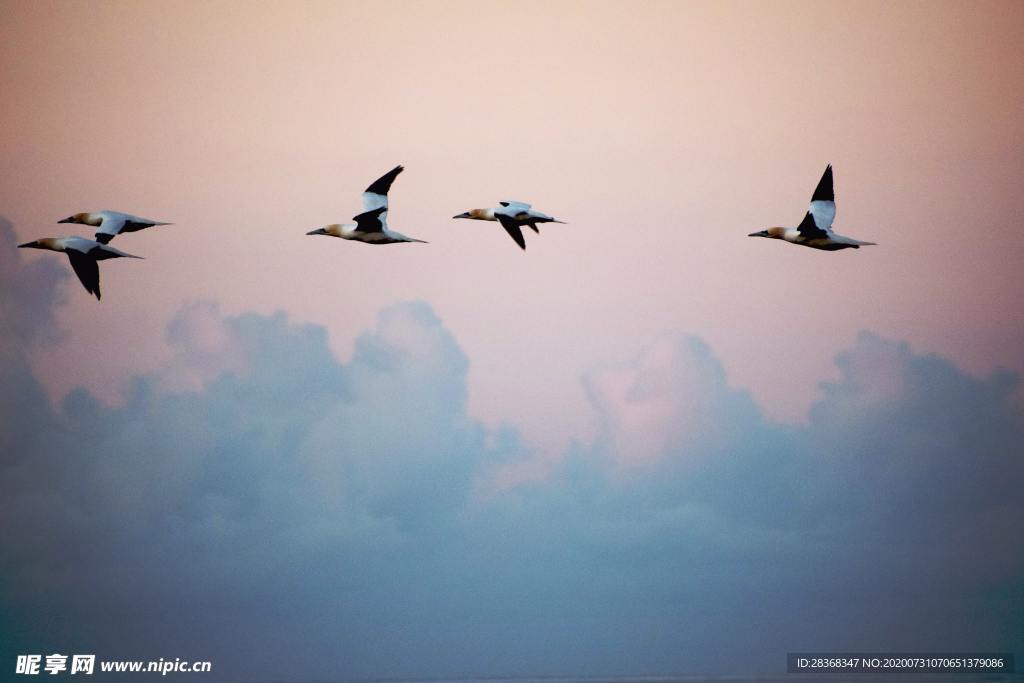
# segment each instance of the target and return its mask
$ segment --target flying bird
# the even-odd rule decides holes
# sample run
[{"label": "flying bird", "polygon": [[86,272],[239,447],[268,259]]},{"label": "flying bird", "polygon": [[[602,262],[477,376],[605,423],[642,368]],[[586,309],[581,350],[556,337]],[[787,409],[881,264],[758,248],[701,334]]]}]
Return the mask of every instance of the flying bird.
[{"label": "flying bird", "polygon": [[385,244],[407,242],[425,243],[425,241],[408,237],[387,228],[388,199],[387,194],[397,175],[403,171],[404,167],[399,165],[372,183],[362,194],[364,212],[353,217],[355,224],[331,224],[306,233],[308,235],[324,235],[363,242],[369,244]]},{"label": "flying bird", "polygon": [[499,208],[474,209],[452,217],[458,219],[465,219],[498,221],[518,245],[525,250],[526,243],[520,227],[524,226],[530,227],[534,232],[539,234],[538,223],[565,223],[548,215],[532,209],[530,204],[516,201],[502,201]]},{"label": "flying bird", "polygon": [[101,297],[100,290],[98,261],[107,259],[124,257],[131,258],[143,258],[126,253],[100,242],[87,239],[82,237],[73,236],[60,238],[45,238],[19,245],[19,248],[33,248],[66,253],[72,267],[82,284],[89,293],[95,295],[98,301]]},{"label": "flying bird", "polygon": [[834,196],[832,166],[828,165],[811,198],[809,209],[802,221],[796,228],[772,227],[750,234],[751,237],[761,237],[784,240],[788,242],[817,249],[831,251],[876,244],[858,240],[833,233],[831,228],[836,212]]},{"label": "flying bird", "polygon": [[102,244],[108,244],[117,234],[132,232],[155,226],[171,225],[172,224],[113,211],[77,213],[57,222],[87,225],[98,228],[95,234],[96,241]]}]

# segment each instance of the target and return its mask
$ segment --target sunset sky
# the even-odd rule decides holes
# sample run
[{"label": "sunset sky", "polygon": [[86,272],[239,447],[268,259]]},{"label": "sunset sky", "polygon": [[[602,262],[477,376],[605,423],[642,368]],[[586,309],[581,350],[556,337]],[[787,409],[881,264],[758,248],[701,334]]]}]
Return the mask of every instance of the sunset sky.
[{"label": "sunset sky", "polygon": [[[410,676],[771,672],[789,649],[1006,649],[1024,634],[1007,615],[1024,611],[1024,552],[1006,547],[1004,533],[1021,527],[1023,367],[1024,4],[1017,2],[1,2],[0,34],[0,228],[6,461],[0,473],[4,583],[11,631],[36,650],[121,645],[121,656],[208,657],[237,680]],[[175,223],[116,238],[114,246],[147,259],[103,262],[101,303],[83,291],[62,255],[13,249],[26,240],[90,232],[55,222],[73,213],[107,208]],[[838,231],[879,246],[828,253],[746,236],[769,225],[797,225],[825,165],[834,165]],[[430,243],[374,247],[304,234],[360,212],[360,191],[399,162],[407,168],[390,190],[389,226]],[[542,226],[522,253],[496,223],[451,220],[455,213],[519,199],[568,223]],[[876,580],[884,597],[921,584],[954,592],[947,605],[918,594],[891,614],[861,599],[844,622],[821,613]],[[898,541],[934,536],[976,558],[910,552],[883,570]],[[779,636],[731,662],[715,644],[752,642],[776,618]],[[171,614],[165,624],[128,616],[139,599]],[[744,595],[772,596],[752,613]],[[181,595],[203,608],[175,611]],[[800,538],[836,551],[818,556]]]}]

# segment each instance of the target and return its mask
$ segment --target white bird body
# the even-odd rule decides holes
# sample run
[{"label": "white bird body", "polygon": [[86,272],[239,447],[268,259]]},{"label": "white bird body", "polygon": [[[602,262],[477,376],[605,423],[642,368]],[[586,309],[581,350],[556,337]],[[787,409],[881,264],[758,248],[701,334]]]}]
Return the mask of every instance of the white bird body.
[{"label": "white bird body", "polygon": [[539,235],[538,223],[564,223],[564,222],[532,208],[529,203],[508,200],[499,202],[499,207],[482,209],[474,209],[452,217],[475,220],[498,221],[518,245],[525,250],[526,246],[521,227],[526,225]]},{"label": "white bird body", "polygon": [[531,225],[535,223],[551,222],[562,223],[562,222],[542,212],[532,209],[532,205],[523,202],[513,201],[502,201],[499,208],[491,209],[496,218],[502,216],[510,218],[524,225]]},{"label": "white bird body", "polygon": [[856,248],[863,245],[874,245],[874,243],[860,241],[852,238],[837,234],[829,230],[828,235],[825,241],[818,242],[814,240],[808,240],[804,234],[797,228],[783,228],[782,239],[788,242],[805,246],[828,250],[837,250],[846,246]]},{"label": "white bird body", "polygon": [[307,234],[320,234],[374,244],[381,244],[403,242],[425,242],[417,239],[410,238],[395,231],[385,228],[379,231],[361,231],[358,224],[344,223],[346,224],[331,224]]},{"label": "white bird body", "polygon": [[405,169],[399,165],[371,184],[362,194],[363,212],[353,217],[357,223],[330,224],[306,233],[310,235],[324,235],[371,244],[384,244],[408,242],[424,243],[423,240],[408,237],[387,227],[388,200],[387,194],[395,178]]},{"label": "white bird body", "polygon": [[116,258],[143,258],[123,252],[100,242],[77,236],[70,236],[61,238],[45,238],[20,245],[19,248],[33,248],[65,253],[68,257],[74,271],[87,291],[99,300],[101,296],[100,291],[98,261]]},{"label": "white bird body", "polygon": [[137,231],[154,226],[171,225],[171,223],[154,220],[116,211],[104,210],[105,211],[78,213],[57,222],[62,223],[72,223],[86,225],[98,228],[95,234],[96,240],[102,244],[107,244],[118,234]]},{"label": "white bird body", "polygon": [[795,244],[821,250],[832,251],[876,244],[858,240],[834,233],[832,227],[836,212],[834,194],[832,166],[828,165],[815,190],[809,205],[809,209],[800,225],[796,227],[773,227],[748,235],[782,240]]}]

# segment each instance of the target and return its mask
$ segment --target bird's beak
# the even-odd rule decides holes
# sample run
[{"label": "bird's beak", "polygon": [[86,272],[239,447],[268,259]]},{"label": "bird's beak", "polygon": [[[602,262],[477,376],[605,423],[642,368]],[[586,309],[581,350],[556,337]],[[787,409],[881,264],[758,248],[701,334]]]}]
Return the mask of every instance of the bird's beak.
[{"label": "bird's beak", "polygon": [[748,234],[749,237],[767,237],[768,235],[768,231],[766,230]]},{"label": "bird's beak", "polygon": [[453,216],[453,219],[466,218],[470,218],[470,213],[468,212],[464,212],[464,213],[457,215]]},{"label": "bird's beak", "polygon": [[308,235],[316,235],[325,234],[324,228],[320,228],[306,233]]},{"label": "bird's beak", "polygon": [[37,240],[32,242],[26,243],[18,245],[18,248],[39,248],[39,244]]},{"label": "bird's beak", "polygon": [[57,223],[72,223],[74,219],[70,218],[67,218],[57,221]]}]

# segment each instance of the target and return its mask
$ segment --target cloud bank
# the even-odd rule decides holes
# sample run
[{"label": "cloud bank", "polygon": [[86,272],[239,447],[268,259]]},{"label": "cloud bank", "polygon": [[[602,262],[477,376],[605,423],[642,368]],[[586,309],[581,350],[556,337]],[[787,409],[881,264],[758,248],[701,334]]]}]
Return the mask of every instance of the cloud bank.
[{"label": "cloud bank", "polygon": [[544,475],[511,486],[502,473],[533,459],[512,430],[490,432],[466,413],[466,376],[471,362],[426,302],[385,307],[345,363],[331,355],[323,327],[293,323],[283,314],[230,316],[208,301],[185,306],[167,328],[173,359],[163,370],[136,379],[125,404],[111,409],[80,389],[52,408],[26,360],[30,346],[56,337],[57,264],[25,264],[9,254],[10,226],[2,226],[0,310],[6,323],[0,367],[0,543],[0,640],[6,667],[16,653],[93,652],[101,657],[210,659],[219,680],[297,680],[346,678],[776,672],[789,650],[1011,650],[1024,640],[1024,594],[1022,417],[1013,375],[971,378],[940,357],[919,355],[904,344],[865,333],[837,357],[840,379],[825,386],[806,426],[774,425],[747,393],[730,386],[715,353],[698,338],[667,335],[627,362],[595,369],[584,383],[600,428],[594,443],[577,445]]}]

